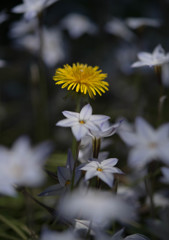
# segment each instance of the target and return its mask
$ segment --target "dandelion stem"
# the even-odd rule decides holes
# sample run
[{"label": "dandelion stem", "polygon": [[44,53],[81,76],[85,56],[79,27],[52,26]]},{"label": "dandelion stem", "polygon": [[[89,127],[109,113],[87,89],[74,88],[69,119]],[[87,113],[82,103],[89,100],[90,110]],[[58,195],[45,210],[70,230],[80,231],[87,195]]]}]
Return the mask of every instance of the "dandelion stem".
[{"label": "dandelion stem", "polygon": [[[74,157],[75,161],[72,175],[71,184],[71,190],[73,190],[74,186],[75,172],[78,162],[79,149],[80,145],[80,140],[79,142],[75,140],[77,139],[73,138],[72,147],[72,153]],[[76,110],[74,111],[79,112],[80,112],[81,102],[81,98],[79,95],[77,98]]]}]

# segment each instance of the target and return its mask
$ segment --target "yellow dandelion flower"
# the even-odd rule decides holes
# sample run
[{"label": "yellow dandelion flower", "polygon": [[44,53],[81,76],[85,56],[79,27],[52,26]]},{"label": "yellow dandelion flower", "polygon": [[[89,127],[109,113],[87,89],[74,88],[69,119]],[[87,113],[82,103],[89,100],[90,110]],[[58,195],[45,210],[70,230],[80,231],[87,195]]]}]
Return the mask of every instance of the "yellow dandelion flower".
[{"label": "yellow dandelion flower", "polygon": [[79,63],[75,64],[71,65],[73,66],[67,65],[69,64],[64,65],[64,68],[59,68],[57,69],[54,77],[53,78],[54,81],[56,81],[56,85],[62,85],[62,88],[67,88],[67,90],[74,90],[75,92],[79,92],[83,94],[88,94],[92,98],[98,93],[101,97],[102,93],[104,93],[109,90],[108,87],[109,86],[108,82],[104,81],[104,80],[107,76],[108,75],[104,73],[103,74],[101,69],[100,71],[98,66],[93,67],[86,64],[82,64]]}]

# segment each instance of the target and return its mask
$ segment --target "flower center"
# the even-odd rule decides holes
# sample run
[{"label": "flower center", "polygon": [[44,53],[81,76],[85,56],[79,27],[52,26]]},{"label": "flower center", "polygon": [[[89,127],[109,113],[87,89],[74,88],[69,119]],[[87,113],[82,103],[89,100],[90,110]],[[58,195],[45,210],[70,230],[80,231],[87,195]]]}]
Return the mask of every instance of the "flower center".
[{"label": "flower center", "polygon": [[148,144],[149,148],[156,148],[157,147],[157,143],[155,142],[151,142]]},{"label": "flower center", "polygon": [[65,186],[67,186],[71,183],[70,180],[68,180],[65,182]]},{"label": "flower center", "polygon": [[97,170],[98,171],[102,172],[104,170],[102,168],[98,167]]},{"label": "flower center", "polygon": [[85,124],[85,121],[83,120],[79,120],[80,125],[81,124]]}]

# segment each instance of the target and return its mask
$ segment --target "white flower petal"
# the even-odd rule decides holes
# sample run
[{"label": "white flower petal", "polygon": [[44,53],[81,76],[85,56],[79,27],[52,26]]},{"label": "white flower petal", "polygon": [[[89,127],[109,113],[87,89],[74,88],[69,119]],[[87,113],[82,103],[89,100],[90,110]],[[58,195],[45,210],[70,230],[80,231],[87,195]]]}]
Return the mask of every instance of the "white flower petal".
[{"label": "white flower petal", "polygon": [[58,0],[49,0],[46,2],[45,0],[45,6],[47,6],[47,7],[53,4],[54,3],[60,1]]},{"label": "white flower petal", "polygon": [[88,171],[87,171],[85,175],[85,179],[86,181],[92,178],[93,177],[97,176],[97,172],[94,168],[92,171],[92,169]]},{"label": "white flower petal", "polygon": [[[130,66],[134,68],[137,67],[147,66],[147,63],[145,62],[138,61],[134,63]],[[148,64],[148,66],[151,66],[153,64]]]},{"label": "white flower petal", "polygon": [[141,138],[146,139],[152,141],[156,141],[155,135],[155,131],[143,118],[139,117],[137,117],[135,122],[136,130],[137,133]]},{"label": "white flower petal", "polygon": [[140,61],[145,62],[152,62],[152,54],[145,52],[140,52],[139,54],[138,52],[138,57]]},{"label": "white flower petal", "polygon": [[93,166],[89,164],[87,164],[83,167],[79,169],[85,171],[91,171],[89,170],[95,169],[96,171],[97,166]]},{"label": "white flower petal", "polygon": [[130,166],[133,168],[138,167],[136,168],[141,168],[143,167],[151,161],[154,160],[156,160],[157,154],[156,156],[156,152],[150,149],[150,150],[147,148],[143,149],[145,148],[133,148],[130,152],[128,158],[129,167]]},{"label": "white flower petal", "polygon": [[65,117],[70,118],[74,118],[72,119],[76,118],[74,119],[79,119],[79,113],[74,112],[70,111],[63,111],[62,113]]},{"label": "white flower petal", "polygon": [[77,124],[77,120],[71,119],[65,119],[58,121],[56,124],[56,126],[67,127],[71,127]]},{"label": "white flower petal", "polygon": [[153,56],[159,55],[159,54],[164,56],[165,54],[165,52],[161,45],[159,43],[159,45],[154,48],[156,49],[154,49],[152,54],[155,55]]},{"label": "white flower petal", "polygon": [[132,146],[137,145],[138,141],[138,136],[134,133],[131,131],[120,131],[119,134],[122,139],[127,145]]},{"label": "white flower petal", "polygon": [[106,166],[108,167],[104,167],[104,172],[107,173],[114,173],[123,174],[123,172],[118,168],[114,167],[110,167]]},{"label": "white flower petal", "polygon": [[100,171],[98,177],[103,181],[109,186],[112,187],[113,186],[113,182],[114,178],[113,174],[101,172]]},{"label": "white flower petal", "polygon": [[117,164],[118,160],[117,158],[111,158],[107,159],[101,162],[102,166],[108,166],[109,165],[113,166]]},{"label": "white flower petal", "polygon": [[90,104],[85,105],[83,108],[82,108],[80,112],[80,117],[79,115],[80,119],[81,120],[88,120],[92,114],[92,108]]},{"label": "white flower petal", "polygon": [[103,122],[108,120],[109,118],[110,120],[110,117],[105,115],[93,115],[90,117],[90,121],[93,121],[97,123],[95,124],[101,124]]},{"label": "white flower petal", "polygon": [[162,142],[163,141],[169,140],[169,124],[167,123],[168,124],[164,124],[160,126],[157,130],[157,132],[158,140]]},{"label": "white flower petal", "polygon": [[95,123],[89,120],[88,120],[85,125],[88,129],[92,130],[97,131],[99,130],[98,126],[95,125]]},{"label": "white flower petal", "polygon": [[23,4],[19,4],[21,5],[18,5],[12,9],[12,12],[17,13],[22,13],[26,11],[26,6]]},{"label": "white flower petal", "polygon": [[86,134],[87,136],[88,130],[83,124],[78,124],[80,125],[76,125],[71,128],[72,130],[72,132],[75,137],[77,141],[80,141]]},{"label": "white flower petal", "polygon": [[158,146],[158,151],[159,157],[163,162],[169,166],[169,141],[165,143]]}]

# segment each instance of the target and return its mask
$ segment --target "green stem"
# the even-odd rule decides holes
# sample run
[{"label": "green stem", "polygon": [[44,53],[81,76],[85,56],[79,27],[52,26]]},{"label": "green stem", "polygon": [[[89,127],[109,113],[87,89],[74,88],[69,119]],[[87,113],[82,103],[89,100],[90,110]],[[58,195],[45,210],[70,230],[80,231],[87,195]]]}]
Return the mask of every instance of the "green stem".
[{"label": "green stem", "polygon": [[150,176],[149,175],[146,179],[145,177],[145,186],[150,202],[150,209],[151,215],[153,218],[155,214],[154,210],[155,212],[155,208],[153,198],[153,191],[152,184],[150,180]]},{"label": "green stem", "polygon": [[76,140],[76,152],[74,166],[72,175],[71,184],[71,190],[73,190],[74,186],[75,175],[77,164],[78,166],[78,157],[79,153],[80,141],[78,143]]},{"label": "green stem", "polygon": [[101,141],[100,138],[93,138],[93,158],[98,158],[98,156],[99,154]]},{"label": "green stem", "polygon": [[159,83],[159,94],[158,109],[158,116],[157,120],[158,120],[157,124],[159,125],[161,121],[162,117],[163,102],[165,101],[163,101],[164,95],[164,88],[162,84],[162,69],[160,65],[158,66],[154,66],[154,70],[156,74],[158,83]]},{"label": "green stem", "polygon": [[114,185],[112,189],[115,194],[117,193],[119,180],[118,176],[116,176],[114,180]]},{"label": "green stem", "polygon": [[[73,190],[74,186],[75,172],[78,162],[78,156],[79,152],[80,142],[76,141],[75,137],[73,137],[72,146],[72,153],[74,157],[75,161],[72,175],[71,184],[71,190]],[[80,112],[81,104],[81,96],[78,96],[77,98],[77,102],[75,111],[78,112]]]}]

